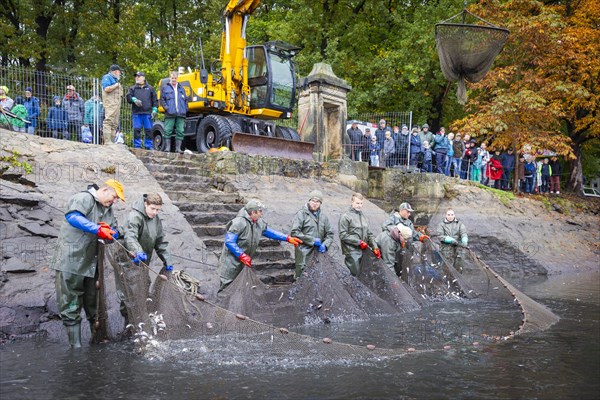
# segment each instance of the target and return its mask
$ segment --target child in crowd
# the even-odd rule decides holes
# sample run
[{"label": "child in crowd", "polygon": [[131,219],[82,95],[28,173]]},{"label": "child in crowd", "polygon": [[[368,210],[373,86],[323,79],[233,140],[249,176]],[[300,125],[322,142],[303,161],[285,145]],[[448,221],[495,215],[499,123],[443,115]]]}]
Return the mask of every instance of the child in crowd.
[{"label": "child in crowd", "polygon": [[372,135],[371,139],[371,143],[370,141],[369,146],[371,164],[369,165],[378,167],[379,165],[379,153],[381,149],[380,146],[377,141],[377,137]]},{"label": "child in crowd", "polygon": [[11,111],[15,116],[20,118],[11,118],[11,121],[14,131],[19,132],[26,133],[27,131],[24,120],[27,120],[28,114],[26,107],[24,105],[24,100],[20,95],[15,98],[13,109],[12,107]]},{"label": "child in crowd", "polygon": [[62,106],[61,97],[57,96],[53,96],[53,101],[54,105],[49,109],[47,117],[47,128],[51,131],[53,138],[58,139],[60,133],[62,133],[62,137],[65,141],[70,139],[70,134],[68,130],[68,117],[67,112]]},{"label": "child in crowd", "polygon": [[477,182],[481,182],[481,172],[483,161],[483,154],[480,148],[475,148],[473,145],[472,156],[472,167],[471,180]]},{"label": "child in crowd", "polygon": [[432,166],[433,152],[430,147],[429,143],[426,139],[423,143],[423,158],[422,169],[421,167],[422,172],[432,172]]},{"label": "child in crowd", "polygon": [[550,179],[552,175],[552,169],[550,165],[549,164],[549,160],[548,158],[544,158],[543,162],[540,166],[541,172],[541,193],[545,193],[549,192],[550,188]]},{"label": "child in crowd", "polygon": [[534,180],[536,171],[535,165],[533,161],[534,156],[529,156],[526,160],[524,167],[524,171],[525,187],[524,192],[526,193],[533,194],[535,190],[534,184]]}]

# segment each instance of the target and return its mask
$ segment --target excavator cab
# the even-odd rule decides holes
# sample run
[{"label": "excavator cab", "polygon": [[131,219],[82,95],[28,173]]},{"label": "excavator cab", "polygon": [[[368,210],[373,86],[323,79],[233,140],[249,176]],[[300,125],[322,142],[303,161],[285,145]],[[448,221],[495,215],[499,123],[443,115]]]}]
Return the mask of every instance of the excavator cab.
[{"label": "excavator cab", "polygon": [[292,58],[300,48],[286,43],[277,41],[278,42],[268,42],[262,45],[249,46],[245,49],[248,62],[248,84],[251,90],[250,105],[252,110],[251,114],[258,115],[264,115],[263,110],[268,109],[282,112],[285,117],[289,118],[295,103],[295,94],[296,83],[295,70]]}]

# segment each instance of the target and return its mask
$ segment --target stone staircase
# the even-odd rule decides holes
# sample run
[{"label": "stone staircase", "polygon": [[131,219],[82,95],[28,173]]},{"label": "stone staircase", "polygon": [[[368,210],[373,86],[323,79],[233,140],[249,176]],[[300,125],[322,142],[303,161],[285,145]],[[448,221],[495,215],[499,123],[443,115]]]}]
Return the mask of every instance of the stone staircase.
[{"label": "stone staircase", "polygon": [[[194,160],[193,156],[189,158],[179,157],[173,158],[172,154],[136,150],[135,153],[149,171],[153,175],[164,191],[179,209],[192,227],[199,239],[203,241],[208,251],[213,252],[219,258],[223,247],[226,224],[235,217],[246,201],[238,192],[234,186],[227,182],[226,176],[209,176],[207,169],[200,166],[199,162]],[[253,268],[263,282],[270,284],[284,284],[293,282],[294,265],[293,254],[278,241],[262,237],[258,251],[253,260]]]}]

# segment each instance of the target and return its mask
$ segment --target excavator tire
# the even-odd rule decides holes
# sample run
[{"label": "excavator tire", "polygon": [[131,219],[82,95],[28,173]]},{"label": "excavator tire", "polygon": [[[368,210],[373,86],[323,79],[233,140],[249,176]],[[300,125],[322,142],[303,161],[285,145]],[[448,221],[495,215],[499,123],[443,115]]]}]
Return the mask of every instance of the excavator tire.
[{"label": "excavator tire", "polygon": [[291,139],[290,133],[286,127],[278,126],[277,126],[275,130],[275,137],[285,139]]},{"label": "excavator tire", "polygon": [[293,128],[288,127],[287,129],[291,140],[298,141],[300,141],[301,140],[299,135],[297,131]]},{"label": "excavator tire", "polygon": [[208,115],[198,125],[196,137],[196,145],[198,152],[204,153],[208,152],[211,148],[220,147],[231,139],[232,133],[231,125],[225,117],[217,115]]},{"label": "excavator tire", "polygon": [[[229,125],[231,132],[231,134],[243,132],[240,124],[237,120],[230,118],[226,118],[227,121]],[[221,146],[225,146],[231,149],[231,138],[232,136],[227,137],[229,138],[224,138],[224,140],[221,144]]]}]

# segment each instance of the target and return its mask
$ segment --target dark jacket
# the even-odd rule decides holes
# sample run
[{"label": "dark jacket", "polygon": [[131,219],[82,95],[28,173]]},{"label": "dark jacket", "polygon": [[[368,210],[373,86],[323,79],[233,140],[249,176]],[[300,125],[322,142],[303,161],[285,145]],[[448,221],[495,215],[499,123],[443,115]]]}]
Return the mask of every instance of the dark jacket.
[{"label": "dark jacket", "polygon": [[[145,83],[141,86],[137,84],[130,87],[126,96],[126,101],[132,105],[132,114],[151,114],[154,107],[158,107],[158,103],[157,96],[155,89],[151,86]],[[138,107],[132,100],[133,96],[134,97],[142,102],[142,105]]]},{"label": "dark jacket", "polygon": [[[53,130],[66,130],[68,126],[68,117],[67,112],[62,106],[62,101],[60,106],[54,106],[49,109],[47,117],[47,125],[48,129]],[[53,101],[53,105],[57,99],[60,100],[60,96],[54,96]]]},{"label": "dark jacket", "polygon": [[67,113],[69,122],[83,122],[85,111],[84,101],[77,92],[72,96],[65,95],[62,101],[63,106]]},{"label": "dark jacket", "polygon": [[25,97],[23,98],[24,100],[23,104],[27,110],[28,114],[28,120],[31,121],[31,126],[35,128],[37,125],[37,120],[40,113],[39,101],[38,98],[32,96],[29,99]]},{"label": "dark jacket", "polygon": [[408,153],[408,144],[410,140],[410,133],[406,134],[405,135],[401,132],[397,133],[394,133],[393,138],[394,138],[395,146],[395,152],[397,153],[401,153],[405,154]]},{"label": "dark jacket", "polygon": [[464,154],[465,150],[465,145],[463,141],[461,140],[453,140],[452,145],[454,154],[453,157],[456,158],[462,158]]},{"label": "dark jacket", "polygon": [[380,148],[383,148],[385,139],[385,133],[386,131],[390,131],[391,133],[391,129],[390,128],[386,126],[384,129],[379,128],[375,130],[375,135],[377,139],[377,143],[379,144]]},{"label": "dark jacket", "polygon": [[553,176],[561,175],[563,170],[562,171],[562,166],[558,160],[554,161],[551,160],[549,163],[550,167],[551,167],[552,175]]},{"label": "dark jacket", "polygon": [[438,153],[446,154],[448,152],[450,144],[446,135],[443,135],[439,134],[434,136],[435,148],[435,152]]},{"label": "dark jacket", "polygon": [[419,137],[419,135],[412,135],[411,133],[410,138],[410,154],[412,155],[420,153],[422,151],[421,146],[421,141]]},{"label": "dark jacket", "polygon": [[170,83],[163,85],[161,91],[160,103],[164,110],[166,117],[186,117],[188,107],[187,104],[187,99],[184,88],[179,84],[177,86],[177,93]]},{"label": "dark jacket", "polygon": [[356,146],[357,145],[361,145],[363,133],[362,132],[358,127],[356,129],[352,129],[352,127],[347,130],[347,131],[351,144]]},{"label": "dark jacket", "polygon": [[501,156],[501,162],[502,166],[505,171],[510,171],[514,170],[515,160],[515,156],[513,152],[513,154],[503,153]]}]

